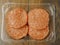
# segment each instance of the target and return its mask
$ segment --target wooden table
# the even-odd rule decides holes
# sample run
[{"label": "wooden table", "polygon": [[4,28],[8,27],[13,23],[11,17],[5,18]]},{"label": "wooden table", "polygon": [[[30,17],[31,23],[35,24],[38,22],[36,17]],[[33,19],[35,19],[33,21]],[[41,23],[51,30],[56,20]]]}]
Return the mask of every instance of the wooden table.
[{"label": "wooden table", "polygon": [[[60,0],[56,1],[58,0],[0,0],[0,4],[1,2],[0,7],[0,31],[1,29],[1,21],[2,17],[1,19],[2,15],[1,8],[3,4],[4,6],[4,3],[11,2],[12,2],[25,3],[29,3],[27,2],[32,3],[40,3],[44,2],[47,3],[45,2],[49,3],[53,4],[52,3],[56,5],[56,32],[57,36],[56,41],[55,43],[45,43],[35,42],[37,43],[25,41],[24,43],[11,43],[13,44],[3,42],[0,37],[0,45],[60,45],[59,43],[60,41],[60,35],[59,37],[60,33],[60,16],[59,9],[60,11],[59,7],[60,8],[58,4],[58,1]],[[1,30],[0,32],[1,34]],[[59,1],[59,3],[60,3],[60,2]]]}]

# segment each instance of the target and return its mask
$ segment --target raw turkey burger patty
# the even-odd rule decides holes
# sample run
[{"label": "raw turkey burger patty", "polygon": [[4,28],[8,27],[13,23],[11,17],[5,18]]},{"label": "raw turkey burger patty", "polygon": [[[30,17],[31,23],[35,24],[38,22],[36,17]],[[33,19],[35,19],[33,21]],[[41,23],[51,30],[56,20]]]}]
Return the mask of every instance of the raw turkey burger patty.
[{"label": "raw turkey burger patty", "polygon": [[7,16],[6,17],[7,21],[10,26],[10,27],[17,28],[23,27],[27,22],[27,12],[24,10],[20,8],[15,8],[13,9],[8,12],[7,11]]},{"label": "raw turkey burger patty", "polygon": [[7,32],[10,37],[14,39],[20,39],[26,36],[28,32],[28,26],[26,24],[24,27],[16,29],[17,28],[14,28],[7,26],[6,29]]},{"label": "raw turkey burger patty", "polygon": [[29,28],[29,36],[34,39],[41,40],[45,38],[46,38],[49,33],[49,27],[47,27],[45,28],[40,30],[32,29],[34,28]]},{"label": "raw turkey burger patty", "polygon": [[49,15],[47,11],[43,9],[35,9],[31,10],[28,14],[28,23],[30,27],[37,29],[42,29],[46,27],[47,25],[48,27],[49,19]]}]

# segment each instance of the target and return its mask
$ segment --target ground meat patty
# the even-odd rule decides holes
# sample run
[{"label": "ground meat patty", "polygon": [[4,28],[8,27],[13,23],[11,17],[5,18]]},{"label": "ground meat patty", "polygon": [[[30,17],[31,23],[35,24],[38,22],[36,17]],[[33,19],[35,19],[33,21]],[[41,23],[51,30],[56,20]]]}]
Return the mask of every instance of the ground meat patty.
[{"label": "ground meat patty", "polygon": [[28,23],[30,27],[37,29],[42,29],[46,27],[47,25],[48,27],[49,19],[49,15],[47,11],[43,9],[35,9],[31,10],[28,14]]},{"label": "ground meat patty", "polygon": [[45,38],[46,38],[49,33],[49,28],[47,26],[46,28],[41,30],[37,30],[32,28],[29,28],[29,36],[34,39],[41,40]]},{"label": "ground meat patty", "polygon": [[26,36],[28,32],[28,26],[25,26],[21,28],[16,29],[18,28],[14,28],[7,26],[6,27],[7,34],[12,38],[15,39],[20,39]]},{"label": "ground meat patty", "polygon": [[24,10],[20,8],[15,8],[13,9],[8,12],[7,11],[6,20],[10,26],[10,27],[17,28],[23,27],[27,22],[27,12]]}]

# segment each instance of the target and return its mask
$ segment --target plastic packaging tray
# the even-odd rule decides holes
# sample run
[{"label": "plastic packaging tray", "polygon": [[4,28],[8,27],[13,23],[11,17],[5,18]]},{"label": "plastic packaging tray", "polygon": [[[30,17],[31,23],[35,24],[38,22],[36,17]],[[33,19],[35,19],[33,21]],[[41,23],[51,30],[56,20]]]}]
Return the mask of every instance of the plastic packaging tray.
[{"label": "plastic packaging tray", "polygon": [[[55,27],[55,9],[54,5],[52,5],[48,3],[39,3],[41,4],[35,3],[5,3],[2,7],[2,19],[1,32],[1,40],[5,42],[20,42],[24,41],[22,42],[27,41],[32,41],[30,42],[34,41],[35,43],[35,41],[44,42],[52,42],[53,41],[54,42],[56,38]],[[48,11],[49,13],[49,20],[50,18],[49,25],[49,29],[50,33],[47,38],[46,38],[43,40],[34,40],[29,38],[31,37],[27,36],[24,38],[19,40],[15,40],[9,37],[6,32],[5,27],[4,19],[5,17],[6,12],[10,9],[14,8],[15,7],[20,7],[24,9],[28,12],[33,9],[36,8],[42,8]]]}]

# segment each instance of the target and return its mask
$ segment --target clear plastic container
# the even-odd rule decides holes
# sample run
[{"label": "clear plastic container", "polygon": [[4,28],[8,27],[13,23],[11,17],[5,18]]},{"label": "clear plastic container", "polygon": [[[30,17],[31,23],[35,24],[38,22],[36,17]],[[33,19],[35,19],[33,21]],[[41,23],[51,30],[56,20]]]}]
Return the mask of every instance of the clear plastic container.
[{"label": "clear plastic container", "polygon": [[[2,7],[2,20],[1,33],[1,40],[5,42],[10,42],[10,43],[14,42],[18,42],[18,43],[27,41],[30,42],[37,42],[35,41],[44,42],[54,42],[56,38],[55,27],[55,9],[54,5],[52,5],[48,3],[39,3],[41,4],[35,3],[30,3],[32,4],[28,3],[5,3]],[[5,27],[4,19],[5,17],[6,12],[10,9],[13,9],[15,7],[20,7],[24,9],[28,12],[33,9],[36,8],[42,8],[48,11],[49,12],[49,16],[50,20],[49,23],[49,27],[50,35],[49,33],[48,37],[43,40],[36,40],[30,39],[30,37],[28,35],[24,38],[19,40],[15,40],[9,37],[6,32]]]}]

